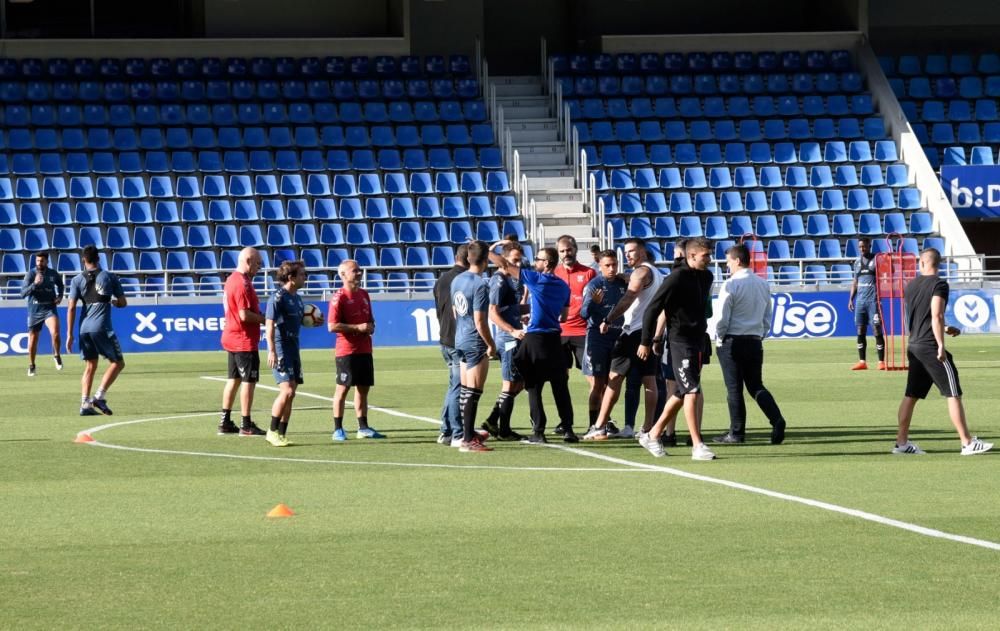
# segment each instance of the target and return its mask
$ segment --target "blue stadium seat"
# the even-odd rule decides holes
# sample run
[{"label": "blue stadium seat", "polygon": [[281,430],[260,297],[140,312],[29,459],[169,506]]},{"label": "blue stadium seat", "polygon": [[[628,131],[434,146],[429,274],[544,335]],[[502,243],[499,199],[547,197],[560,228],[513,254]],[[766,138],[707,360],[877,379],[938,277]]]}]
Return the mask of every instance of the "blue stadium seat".
[{"label": "blue stadium seat", "polygon": [[777,219],[774,215],[766,214],[762,214],[757,217],[754,231],[757,236],[763,238],[769,238],[776,237],[780,234]]},{"label": "blue stadium seat", "polygon": [[807,235],[813,237],[825,237],[831,234],[830,230],[829,217],[825,214],[821,214],[817,213],[808,215],[806,230]]}]

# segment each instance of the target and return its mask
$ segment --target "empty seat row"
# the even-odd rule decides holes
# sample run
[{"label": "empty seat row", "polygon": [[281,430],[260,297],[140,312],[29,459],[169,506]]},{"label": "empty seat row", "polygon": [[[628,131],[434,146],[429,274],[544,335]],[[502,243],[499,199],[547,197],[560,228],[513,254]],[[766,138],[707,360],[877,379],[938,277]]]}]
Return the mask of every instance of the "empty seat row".
[{"label": "empty seat row", "polygon": [[743,193],[739,191],[705,192],[692,193],[685,191],[672,192],[668,196],[661,192],[650,192],[640,197],[640,193],[602,194],[598,196],[606,214],[631,213],[673,214],[753,212],[810,213],[847,210],[859,212],[869,210],[916,210],[924,207],[919,189],[913,188],[898,189],[898,195],[890,188],[880,188],[870,191],[863,189],[850,189],[846,193],[839,189],[828,189],[824,190],[804,189],[793,192],[788,190],[777,190],[769,193],[761,190],[754,190]]},{"label": "empty seat row", "polygon": [[999,117],[998,113],[997,100],[992,98],[973,101],[958,99],[948,101],[938,100],[928,100],[920,103],[913,101],[902,101],[900,104],[907,118],[912,121],[935,122],[968,122],[972,121],[987,122],[996,121]]},{"label": "empty seat row", "polygon": [[226,186],[224,176],[206,175],[202,180],[195,176],[151,176],[148,181],[140,176],[127,176],[121,179],[111,176],[98,176],[95,183],[89,176],[72,176],[68,182],[62,177],[18,177],[12,182],[10,178],[0,178],[0,200],[23,199],[110,199],[179,198],[267,196],[314,196],[401,195],[410,194],[501,193],[511,191],[506,172],[496,171],[481,172],[469,171],[410,172],[408,179],[403,172],[386,172],[384,179],[378,173],[363,173],[358,176],[342,173],[330,177],[324,173],[311,173],[304,176],[298,173],[272,174],[242,175],[231,175]]},{"label": "empty seat row", "polygon": [[549,61],[556,75],[573,74],[631,74],[637,72],[647,73],[720,72],[772,72],[777,71],[796,72],[804,70],[816,72],[851,70],[852,62],[850,52],[846,50],[825,51],[821,50],[804,51],[761,51],[756,53],[748,51],[729,52],[725,51],[708,52],[624,53],[613,55],[606,53],[564,55],[556,54],[550,56]]},{"label": "empty seat row", "polygon": [[60,103],[81,101],[94,103],[201,102],[300,100],[325,101],[384,100],[441,100],[482,98],[481,87],[475,78],[452,79],[448,78],[433,79],[340,80],[279,81],[271,80],[188,80],[182,81],[162,80],[154,82],[142,80],[128,81],[0,81],[0,103]]},{"label": "empty seat row", "polygon": [[470,125],[460,123],[443,126],[438,124],[389,126],[379,125],[368,127],[363,125],[345,126],[335,125],[286,127],[196,127],[192,129],[181,127],[106,128],[96,127],[87,129],[75,128],[12,128],[0,134],[0,147],[15,150],[106,150],[115,149],[120,151],[174,149],[254,148],[325,147],[398,147],[492,145],[494,141],[493,128],[488,122]]},{"label": "empty seat row", "polygon": [[865,140],[848,142],[837,140],[821,143],[809,141],[799,143],[787,142],[770,143],[766,142],[747,143],[733,142],[724,144],[711,142],[698,144],[691,143],[661,144],[604,144],[599,148],[592,145],[584,145],[580,148],[585,152],[588,166],[622,167],[647,165],[662,166],[673,164],[700,164],[708,166],[726,163],[732,165],[751,163],[758,164],[792,164],[841,163],[846,162],[865,163],[874,161],[883,162],[895,162],[898,158],[895,142],[889,140],[879,140],[872,144]]},{"label": "empty seat row", "polygon": [[924,123],[914,123],[912,127],[915,134],[922,144],[950,145],[958,143],[967,144],[1000,144],[1000,122],[983,123],[969,122],[955,125],[948,123],[933,123],[929,130]]},{"label": "empty seat row", "polygon": [[941,164],[948,165],[992,165],[997,164],[995,159],[994,148],[989,146],[979,146],[971,147],[967,152],[965,147],[961,146],[951,146],[943,148],[943,158]]},{"label": "empty seat row", "polygon": [[699,166],[681,168],[675,167],[660,168],[658,172],[652,167],[642,167],[632,170],[621,168],[612,169],[608,172],[601,170],[592,170],[594,188],[598,191],[613,190],[691,189],[770,188],[819,188],[864,186],[869,187],[905,187],[911,182],[906,164],[892,164],[883,169],[882,164],[867,164],[860,167],[860,171],[852,164],[840,164],[832,169],[830,165],[814,165],[807,170],[805,166],[737,166],[731,169],[725,166],[706,168]]},{"label": "empty seat row", "polygon": [[[641,216],[626,219],[618,217],[608,219],[607,226],[613,239],[620,241],[630,237],[643,239],[704,237],[715,240],[741,237],[752,233],[760,238],[822,236],[872,236],[922,234],[910,231],[906,218],[900,213],[889,213],[882,216],[876,213],[862,213],[855,222],[853,214],[835,215],[832,226],[819,218],[826,218],[821,214],[807,227],[801,215],[758,215],[755,219],[746,215],[738,215],[728,219],[720,216],[702,218],[695,216],[676,217],[669,216],[652,218]],[[815,258],[815,252],[809,252],[798,258]]]},{"label": "empty seat row", "polygon": [[285,125],[289,123],[297,125],[380,123],[482,122],[487,119],[484,102],[478,99],[458,101],[397,101],[343,102],[339,104],[331,101],[312,103],[303,102],[285,103],[198,103],[185,106],[176,103],[131,105],[119,104],[107,106],[100,104],[77,105],[23,104],[7,105],[0,111],[2,124],[8,127],[86,127],[185,126]]},{"label": "empty seat row", "polygon": [[212,200],[206,205],[202,200],[170,201],[133,201],[129,202],[105,201],[100,206],[95,202],[77,202],[72,206],[66,202],[51,202],[44,211],[41,203],[22,203],[19,210],[12,203],[0,203],[0,226],[32,226],[111,225],[127,224],[134,225],[184,223],[189,224],[229,222],[287,221],[292,222],[373,219],[436,219],[441,218],[458,219],[466,217],[487,218],[492,216],[510,218],[520,215],[515,200],[511,195],[474,196],[448,196],[392,197],[369,197],[363,201],[359,198],[342,198],[338,201],[330,198],[305,199],[299,198],[261,200],[259,205],[254,199],[227,200]]},{"label": "empty seat row", "polygon": [[99,226],[40,228],[0,228],[0,247],[4,252],[63,250],[74,250],[90,245],[115,251],[128,250],[180,250],[187,249],[277,246],[350,245],[379,245],[441,243],[463,244],[474,238],[490,242],[498,241],[503,236],[512,235],[522,240],[526,237],[523,221],[515,219],[500,221],[483,219],[474,222],[466,220],[440,221],[401,221],[398,226],[391,221],[375,222],[325,223],[317,230],[315,225],[277,223],[264,226],[257,224],[217,224],[211,229],[203,224],[188,226],[186,230],[180,225],[148,226],[111,226],[106,229]]},{"label": "empty seat row", "polygon": [[689,140],[706,142],[719,141],[731,141],[754,142],[765,140],[774,141],[788,139],[810,140],[853,139],[881,140],[887,137],[883,120],[879,115],[861,120],[851,117],[837,119],[821,118],[812,120],[800,118],[786,120],[777,118],[763,120],[747,119],[736,121],[728,119],[714,121],[698,120],[687,122],[680,120],[668,120],[662,125],[656,120],[642,120],[637,124],[631,121],[595,121],[588,123],[580,121],[572,123],[581,143],[592,143],[639,142],[652,143],[664,140],[678,142]]},{"label": "empty seat row", "polygon": [[647,97],[567,99],[563,102],[569,107],[571,117],[576,120],[671,118],[767,118],[774,117],[869,116],[875,111],[870,93],[848,95],[813,95],[802,97],[794,95],[769,96],[689,97],[660,97],[653,99]]},{"label": "empty seat row", "polygon": [[347,58],[339,56],[293,58],[295,57],[255,57],[248,59],[237,57],[169,58],[83,58],[69,59],[57,57],[46,59],[33,58],[15,59],[7,58],[0,60],[0,78],[82,78],[101,77],[110,79],[120,77],[188,78],[253,77],[257,78],[336,77],[394,76],[398,74],[405,77],[453,75],[458,76],[468,75],[472,69],[468,55],[454,54],[446,58],[442,55],[428,55],[423,57],[408,55],[398,57],[383,55],[371,57],[358,55]]},{"label": "empty seat row", "polygon": [[807,73],[787,74],[780,73],[739,75],[735,74],[709,75],[646,75],[558,77],[557,83],[564,97],[593,97],[686,95],[713,95],[766,94],[779,95],[792,93],[803,95],[814,94],[855,93],[863,91],[865,87],[863,76],[856,72],[811,74]]},{"label": "empty seat row", "polygon": [[456,147],[433,147],[428,150],[420,148],[370,150],[366,149],[345,150],[333,149],[327,151],[315,150],[280,149],[273,151],[267,149],[218,151],[206,150],[195,152],[184,150],[171,151],[117,152],[16,153],[10,156],[0,152],[0,174],[32,175],[39,173],[44,175],[131,174],[194,173],[269,171],[295,172],[350,171],[354,172],[441,169],[478,169],[496,170],[503,168],[502,155],[497,147]]},{"label": "empty seat row", "polygon": [[993,53],[985,53],[977,55],[959,53],[950,55],[942,54],[930,54],[923,59],[917,55],[901,55],[897,58],[889,55],[883,55],[878,58],[880,65],[887,76],[947,75],[1000,74],[1000,55]]},{"label": "empty seat row", "polygon": [[916,77],[906,80],[897,77],[889,79],[890,86],[899,99],[907,98],[921,100],[935,98],[942,98],[949,99],[961,96],[965,98],[996,97],[1000,96],[1000,74],[993,74],[979,81],[957,80],[951,77],[940,77],[933,79],[926,77]]}]

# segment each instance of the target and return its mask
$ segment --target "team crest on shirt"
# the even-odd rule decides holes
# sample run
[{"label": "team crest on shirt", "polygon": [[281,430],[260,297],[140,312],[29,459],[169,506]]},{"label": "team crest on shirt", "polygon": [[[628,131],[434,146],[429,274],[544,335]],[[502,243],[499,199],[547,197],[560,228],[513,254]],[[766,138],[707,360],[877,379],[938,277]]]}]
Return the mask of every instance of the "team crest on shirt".
[{"label": "team crest on shirt", "polygon": [[577,282],[583,282],[584,280],[584,275],[582,274],[578,274],[577,277]]},{"label": "team crest on shirt", "polygon": [[452,302],[456,313],[460,316],[464,316],[468,314],[469,310],[469,305],[465,295],[465,294],[456,291],[452,298]]}]

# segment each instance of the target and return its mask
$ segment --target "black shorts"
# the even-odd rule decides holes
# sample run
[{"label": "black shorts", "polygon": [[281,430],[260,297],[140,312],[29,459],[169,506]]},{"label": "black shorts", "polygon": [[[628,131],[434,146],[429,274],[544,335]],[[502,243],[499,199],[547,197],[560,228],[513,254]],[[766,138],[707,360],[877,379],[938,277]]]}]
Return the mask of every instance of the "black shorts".
[{"label": "black shorts", "polygon": [[341,386],[351,387],[356,386],[374,386],[374,370],[372,354],[353,354],[349,355],[336,357],[336,383]]},{"label": "black shorts", "polygon": [[615,374],[628,376],[634,369],[640,377],[652,376],[656,374],[659,357],[650,352],[649,356],[644,360],[639,359],[636,353],[641,343],[642,331],[638,330],[628,334],[623,334],[619,336],[612,351],[610,371]]},{"label": "black shorts", "polygon": [[910,346],[907,350],[909,364],[905,396],[920,399],[924,399],[927,395],[932,384],[936,385],[943,397],[960,397],[962,393],[957,368],[954,363],[951,353],[946,351],[946,358],[944,362],[938,361],[936,348],[932,347]]},{"label": "black shorts", "polygon": [[583,369],[585,362],[585,357],[586,335],[580,335],[578,336],[561,336],[560,340],[566,359],[566,363],[569,368],[573,368],[574,362],[578,369]]},{"label": "black shorts", "polygon": [[566,356],[561,345],[560,335],[556,332],[546,333],[533,332],[527,333],[514,353],[514,362],[518,372],[528,388],[534,387],[547,381],[563,381],[568,379],[568,366],[565,362]]},{"label": "black shorts", "polygon": [[702,363],[703,339],[693,340],[675,340],[669,342],[669,352],[674,378],[677,388],[676,394],[682,397],[687,394],[700,392],[700,379]]},{"label": "black shorts", "polygon": [[237,352],[228,351],[228,378],[240,380],[249,383],[255,383],[259,380],[260,359],[259,352],[255,351]]}]

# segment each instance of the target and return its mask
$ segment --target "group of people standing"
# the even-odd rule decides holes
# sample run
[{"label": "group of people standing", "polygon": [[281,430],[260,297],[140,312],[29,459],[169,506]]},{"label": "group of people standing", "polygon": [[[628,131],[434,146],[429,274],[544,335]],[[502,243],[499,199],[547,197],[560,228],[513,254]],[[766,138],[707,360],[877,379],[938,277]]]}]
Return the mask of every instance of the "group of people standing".
[{"label": "group of people standing", "polygon": [[[777,445],[785,440],[786,420],[762,381],[763,341],[770,331],[772,306],[768,283],[752,272],[750,250],[740,243],[725,252],[729,276],[721,288],[714,330],[708,331],[713,312],[712,242],[700,237],[677,243],[672,271],[665,275],[653,265],[643,240],[627,239],[622,247],[630,274],[621,274],[614,250],[597,251],[592,268],[578,263],[576,239],[562,235],[555,246],[542,248],[532,261],[524,261],[525,248],[515,240],[473,241],[457,248],[455,265],[440,276],[434,288],[442,355],[450,371],[437,442],[467,452],[488,452],[487,439],[545,444],[548,424],[541,394],[547,382],[551,387],[559,419],[553,432],[569,443],[578,443],[568,379],[573,365],[581,369],[589,384],[587,441],[633,437],[656,458],[665,455],[664,446],[676,446],[675,418],[683,410],[694,461],[716,458],[701,434],[704,399],[700,371],[715,347],[726,386],[730,427],[712,441],[720,445],[746,442],[746,389],[771,424],[770,443]],[[290,445],[286,435],[297,387],[304,381],[298,336],[308,310],[310,326],[322,325],[323,317],[297,294],[307,280],[303,261],[284,261],[275,272],[277,287],[262,312],[253,282],[263,263],[255,248],[245,248],[225,284],[222,347],[228,354],[228,376],[223,393],[219,435],[263,436],[276,448]],[[908,437],[914,407],[935,384],[948,402],[949,417],[961,440],[961,455],[981,455],[994,447],[969,433],[956,366],[944,340],[960,331],[943,323],[950,287],[939,275],[941,253],[930,247],[919,255],[919,273],[903,291],[909,335],[907,387],[898,411],[898,435],[892,454],[924,454]],[[128,303],[116,274],[101,269],[99,249],[91,245],[82,250],[83,271],[70,282],[65,350],[71,353],[78,338],[83,366],[80,415],[113,414],[105,395],[126,365],[111,322],[111,306],[124,307]],[[336,384],[333,400],[333,442],[347,441],[343,420],[346,398],[353,387],[359,440],[386,437],[368,424],[368,394],[375,381],[371,344],[376,325],[370,297],[361,286],[363,272],[354,260],[346,260],[337,269],[343,285],[330,300],[326,328],[336,335]],[[58,310],[64,289],[60,275],[48,267],[48,254],[39,252],[21,287],[28,306],[29,377],[35,377],[38,336],[45,325],[51,332],[56,369],[62,370]],[[874,325],[882,369],[884,358],[874,259],[867,239],[862,242],[849,301],[858,329],[859,370],[864,368],[867,324]],[[259,378],[261,325],[265,326],[268,365],[278,386],[268,431],[257,427],[251,416],[255,386]],[[491,358],[500,357],[503,386],[480,429],[475,425]],[[531,434],[523,437],[510,426],[516,397],[522,390],[528,393]],[[624,427],[620,430],[611,417],[623,389],[627,392]],[[90,396],[100,356],[110,361],[96,392]],[[646,395],[642,428],[634,431],[640,389]],[[238,392],[241,424],[231,420]],[[488,282],[484,277],[491,262],[497,269]]]},{"label": "group of people standing", "polygon": [[[286,447],[291,444],[286,435],[297,387],[304,382],[299,339],[307,307],[298,292],[306,282],[306,270],[303,261],[283,261],[275,273],[276,288],[262,313],[253,280],[262,265],[260,253],[252,247],[240,251],[237,268],[229,275],[224,288],[224,303],[225,322],[221,342],[228,355],[228,377],[223,392],[221,417],[218,429],[219,435],[264,436],[268,443],[276,447]],[[355,260],[345,260],[338,266],[338,274],[343,284],[330,301],[326,322],[329,331],[336,334],[336,384],[333,400],[333,442],[342,442],[348,439],[343,423],[346,398],[351,388],[355,389],[354,404],[358,427],[356,437],[360,439],[377,439],[386,437],[367,424],[368,391],[374,384],[374,365],[372,355],[372,339],[375,323],[370,297],[361,286],[363,274]],[[254,393],[260,370],[259,342],[263,323],[268,350],[266,361],[280,390],[271,408],[270,427],[265,432],[254,423],[251,415]],[[238,390],[240,395],[241,424],[236,426],[231,417]],[[309,323],[314,326],[322,325],[324,319],[318,313]]]},{"label": "group of people standing", "polygon": [[[576,261],[577,246],[573,236],[561,236],[556,247],[543,248],[527,266],[523,264],[524,249],[517,241],[472,242],[457,249],[455,266],[441,275],[434,289],[442,354],[450,370],[438,442],[468,452],[485,452],[487,437],[544,444],[547,421],[540,392],[550,382],[560,421],[553,432],[571,444],[577,442],[568,377],[575,364],[589,382],[589,427],[582,440],[635,437],[655,458],[666,455],[664,447],[677,445],[676,416],[683,410],[694,460],[713,460],[716,456],[701,436],[704,399],[700,370],[715,350],[726,387],[730,429],[712,439],[715,444],[732,445],[746,442],[747,410],[743,391],[747,391],[770,423],[770,444],[782,445],[788,425],[773,395],[763,384],[763,340],[771,331],[772,303],[768,282],[751,271],[751,250],[739,243],[726,251],[727,277],[713,309],[711,263],[713,244],[703,237],[677,242],[673,267],[665,276],[654,265],[642,239],[626,239],[622,248],[630,274],[620,274],[615,251],[593,251],[595,263],[590,269]],[[923,454],[907,437],[915,401],[925,397],[933,382],[947,398],[952,421],[960,437],[963,455],[984,453],[994,446],[971,436],[966,425],[956,367],[944,347],[943,334],[958,335],[958,329],[943,326],[948,284],[937,277],[941,254],[931,248],[920,255],[920,276],[909,284],[905,294],[910,331],[908,387],[898,414],[899,432],[892,454]],[[866,251],[855,264],[856,276],[849,302],[859,328],[859,352],[864,358],[864,334],[869,322],[876,325],[881,365],[883,349],[873,265]],[[501,363],[502,389],[480,430],[474,427],[491,357],[498,356]],[[523,437],[510,428],[515,398],[521,391],[528,391],[531,434]],[[639,431],[634,430],[637,400],[629,402],[628,392],[645,392],[645,419]],[[627,394],[624,425],[620,430],[611,417],[623,389]],[[489,282],[483,278],[488,260],[497,267]],[[497,329],[495,341],[489,323]]]}]

